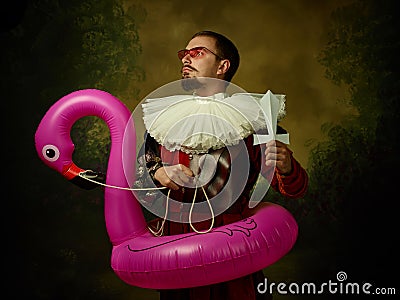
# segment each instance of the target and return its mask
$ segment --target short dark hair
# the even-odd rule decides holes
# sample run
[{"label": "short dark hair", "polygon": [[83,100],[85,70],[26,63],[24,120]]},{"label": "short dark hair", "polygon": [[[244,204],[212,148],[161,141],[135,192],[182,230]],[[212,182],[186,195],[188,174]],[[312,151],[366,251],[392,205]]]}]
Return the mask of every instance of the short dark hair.
[{"label": "short dark hair", "polygon": [[224,80],[230,82],[235,74],[239,66],[240,60],[240,56],[237,48],[232,41],[225,36],[221,34],[211,31],[201,31],[196,33],[192,37],[192,39],[198,36],[206,36],[214,38],[216,42],[216,48],[217,54],[221,57],[230,61],[230,66],[227,72],[226,72]]}]

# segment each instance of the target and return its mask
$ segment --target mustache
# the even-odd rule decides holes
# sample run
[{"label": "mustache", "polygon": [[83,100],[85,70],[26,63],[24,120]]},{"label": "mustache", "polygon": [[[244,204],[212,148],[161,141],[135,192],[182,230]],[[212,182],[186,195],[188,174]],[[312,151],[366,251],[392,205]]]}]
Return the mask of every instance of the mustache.
[{"label": "mustache", "polygon": [[184,68],[188,68],[194,71],[199,71],[197,69],[189,65],[184,65],[181,69],[181,71],[182,73]]}]

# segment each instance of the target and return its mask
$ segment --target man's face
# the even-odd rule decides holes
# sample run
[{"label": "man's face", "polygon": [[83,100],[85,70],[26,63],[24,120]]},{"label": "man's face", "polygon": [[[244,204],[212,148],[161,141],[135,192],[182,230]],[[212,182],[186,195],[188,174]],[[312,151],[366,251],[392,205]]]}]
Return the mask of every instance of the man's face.
[{"label": "man's face", "polygon": [[[223,79],[223,74],[220,67],[222,61],[213,53],[217,53],[215,41],[212,37],[204,36],[197,36],[190,41],[186,47],[186,49],[192,49],[196,47],[205,47],[208,48],[200,51],[196,57],[191,57],[191,55],[187,54],[181,59],[183,64],[182,71],[182,78],[205,77],[209,77],[214,78]],[[207,50],[207,49],[213,51],[211,52]]]}]

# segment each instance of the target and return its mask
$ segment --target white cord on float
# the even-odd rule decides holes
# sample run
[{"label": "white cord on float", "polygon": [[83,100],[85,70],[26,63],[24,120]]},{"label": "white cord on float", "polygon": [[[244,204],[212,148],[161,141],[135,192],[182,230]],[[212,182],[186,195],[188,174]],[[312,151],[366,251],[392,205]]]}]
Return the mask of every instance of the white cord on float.
[{"label": "white cord on float", "polygon": [[[204,231],[200,231],[195,228],[192,222],[192,214],[194,206],[197,193],[197,188],[196,186],[189,214],[189,224],[193,231],[200,234],[204,234],[210,232],[214,225],[215,216],[211,204],[204,187],[201,187],[206,199],[211,212],[211,224],[208,229]],[[107,187],[112,188],[124,190],[138,191],[145,190],[157,190],[166,189],[167,187],[143,188],[127,188],[106,184],[97,181],[89,178],[85,176],[85,172],[92,170],[88,170],[79,173],[78,176],[96,184]],[[171,189],[170,188],[167,195],[166,208],[165,213],[160,228],[156,231],[148,227],[152,234],[156,236],[163,236],[164,226],[167,218],[168,212],[168,206],[170,193]]]}]

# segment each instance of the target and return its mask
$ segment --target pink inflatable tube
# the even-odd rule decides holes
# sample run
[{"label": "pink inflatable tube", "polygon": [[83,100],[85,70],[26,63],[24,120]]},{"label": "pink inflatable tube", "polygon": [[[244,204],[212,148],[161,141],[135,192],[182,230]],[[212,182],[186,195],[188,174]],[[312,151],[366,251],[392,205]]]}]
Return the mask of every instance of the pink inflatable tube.
[{"label": "pink inflatable tube", "polygon": [[[80,118],[86,116],[96,116],[104,120],[108,126],[112,142],[106,177],[106,184],[127,189],[105,188],[105,218],[107,231],[112,245],[111,266],[115,273],[128,284],[144,288],[161,289],[173,289],[207,285],[230,280],[261,270],[277,261],[290,251],[296,241],[298,228],[296,222],[290,213],[281,206],[270,203],[261,203],[254,209],[250,211],[247,218],[235,223],[216,228],[205,234],[193,233],[170,236],[154,237],[149,231],[140,205],[129,187],[134,180],[134,170],[136,142],[136,135],[130,112],[123,103],[109,93],[93,89],[87,89],[73,92],[63,97],[51,107],[40,122],[35,135],[35,144],[38,155],[46,165],[55,170],[71,181],[75,180],[78,174],[84,170],[75,165],[72,160],[74,148],[70,135],[71,126]],[[122,155],[126,152],[131,155]]]}]

